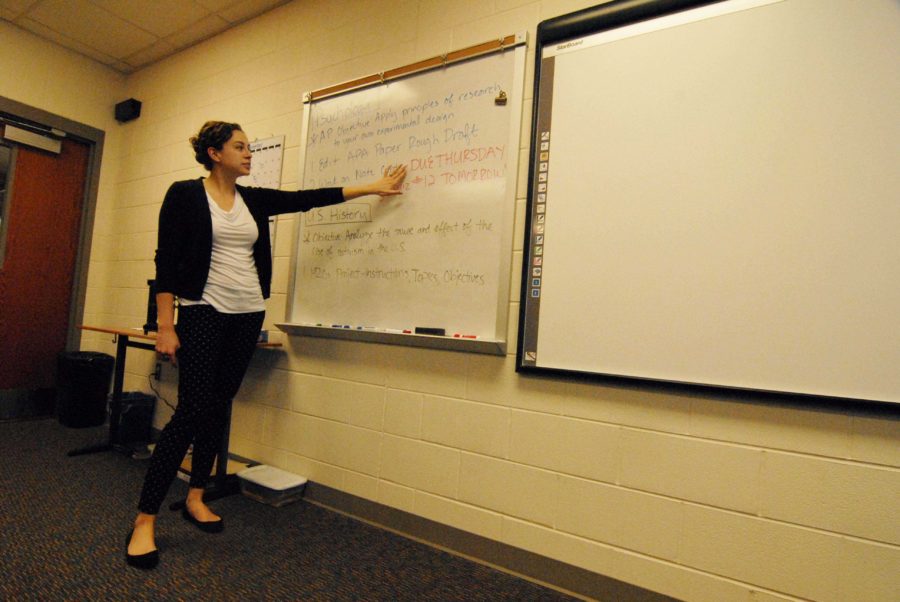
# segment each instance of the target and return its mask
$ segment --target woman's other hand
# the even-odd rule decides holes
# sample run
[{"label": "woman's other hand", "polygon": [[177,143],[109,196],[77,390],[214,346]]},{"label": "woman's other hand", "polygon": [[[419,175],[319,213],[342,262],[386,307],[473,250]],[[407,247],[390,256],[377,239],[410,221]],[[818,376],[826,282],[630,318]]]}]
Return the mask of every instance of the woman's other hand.
[{"label": "woman's other hand", "polygon": [[177,351],[180,347],[180,342],[176,333],[173,327],[166,328],[162,327],[157,334],[156,344],[155,348],[158,353],[169,357],[173,365],[177,366]]}]

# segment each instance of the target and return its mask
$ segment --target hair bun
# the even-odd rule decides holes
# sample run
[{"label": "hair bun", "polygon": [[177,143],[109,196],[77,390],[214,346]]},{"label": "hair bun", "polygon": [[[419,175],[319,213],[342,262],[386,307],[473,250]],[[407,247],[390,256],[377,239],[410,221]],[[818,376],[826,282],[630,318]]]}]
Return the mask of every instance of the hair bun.
[{"label": "hair bun", "polygon": [[213,162],[208,153],[208,148],[214,148],[220,151],[226,142],[232,137],[234,131],[243,131],[239,124],[220,121],[207,121],[201,128],[197,135],[190,137],[189,141],[194,151],[197,162],[203,165],[207,170],[211,170],[213,166]]}]

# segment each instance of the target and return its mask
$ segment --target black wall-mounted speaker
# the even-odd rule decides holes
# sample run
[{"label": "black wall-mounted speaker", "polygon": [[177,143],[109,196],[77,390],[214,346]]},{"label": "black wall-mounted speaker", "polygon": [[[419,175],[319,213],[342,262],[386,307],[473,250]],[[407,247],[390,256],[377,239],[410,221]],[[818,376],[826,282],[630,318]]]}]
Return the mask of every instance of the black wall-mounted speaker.
[{"label": "black wall-mounted speaker", "polygon": [[135,119],[140,116],[142,102],[130,97],[130,99],[120,102],[115,105],[115,119],[120,122],[124,123]]}]

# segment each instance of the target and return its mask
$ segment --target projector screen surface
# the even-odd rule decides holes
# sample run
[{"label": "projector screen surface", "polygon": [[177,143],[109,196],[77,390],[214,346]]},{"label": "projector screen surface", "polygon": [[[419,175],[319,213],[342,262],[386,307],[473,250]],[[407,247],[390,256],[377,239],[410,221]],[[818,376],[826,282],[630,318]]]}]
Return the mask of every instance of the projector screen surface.
[{"label": "projector screen surface", "polygon": [[900,168],[900,68],[900,4],[890,0],[861,3],[803,0],[718,2],[654,16],[652,6],[629,22],[615,3],[547,22],[539,28],[534,122],[518,355],[519,370],[558,370],[747,389],[900,403]]}]

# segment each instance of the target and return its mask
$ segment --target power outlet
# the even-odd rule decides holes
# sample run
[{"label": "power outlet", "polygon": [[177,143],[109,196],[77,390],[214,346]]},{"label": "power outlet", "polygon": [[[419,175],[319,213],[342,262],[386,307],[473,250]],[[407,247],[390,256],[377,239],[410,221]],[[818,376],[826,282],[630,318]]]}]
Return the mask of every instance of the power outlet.
[{"label": "power outlet", "polygon": [[153,376],[154,380],[155,380],[159,381],[161,377],[162,365],[161,363],[157,362],[155,365],[155,370],[154,368]]}]

